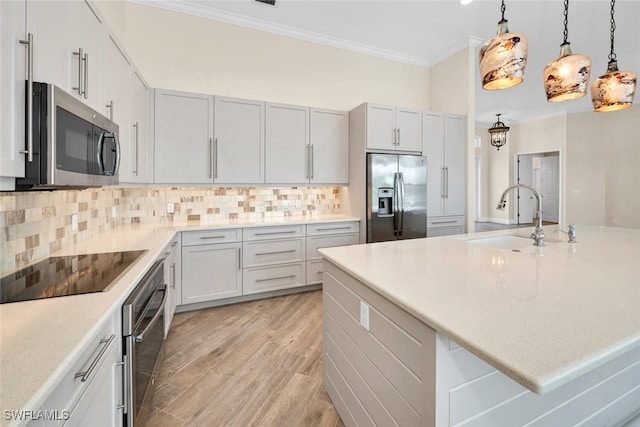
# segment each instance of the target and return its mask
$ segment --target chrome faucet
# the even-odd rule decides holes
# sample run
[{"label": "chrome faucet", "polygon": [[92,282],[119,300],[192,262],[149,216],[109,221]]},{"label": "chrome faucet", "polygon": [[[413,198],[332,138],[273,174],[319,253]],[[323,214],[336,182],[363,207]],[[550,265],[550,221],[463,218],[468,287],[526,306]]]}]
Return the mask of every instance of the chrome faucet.
[{"label": "chrome faucet", "polygon": [[508,192],[516,188],[520,188],[521,187],[529,189],[534,195],[536,197],[537,205],[537,223],[534,231],[531,235],[531,238],[534,239],[534,245],[540,247],[544,247],[544,239],[545,235],[542,226],[542,203],[541,197],[538,191],[534,188],[528,185],[522,184],[516,184],[510,186],[506,189],[504,191],[497,206],[497,210],[504,210],[507,202],[506,199]]}]

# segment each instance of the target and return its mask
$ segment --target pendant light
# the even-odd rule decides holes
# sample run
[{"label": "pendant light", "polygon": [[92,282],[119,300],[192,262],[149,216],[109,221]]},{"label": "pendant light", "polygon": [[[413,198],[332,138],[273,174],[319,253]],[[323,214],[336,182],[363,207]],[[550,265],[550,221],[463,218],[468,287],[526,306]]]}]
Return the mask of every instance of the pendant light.
[{"label": "pendant light", "polygon": [[545,67],[543,74],[543,79],[547,100],[550,102],[560,102],[579,98],[585,95],[587,90],[591,64],[590,58],[586,55],[572,54],[570,44],[567,40],[568,36],[568,4],[569,0],[564,0],[564,40],[560,47],[560,56]]},{"label": "pendant light", "polygon": [[592,102],[595,112],[601,112],[614,111],[628,108],[632,106],[637,82],[637,76],[632,72],[618,70],[616,55],[614,52],[614,39],[615,25],[614,14],[615,0],[611,0],[611,19],[610,42],[610,52],[607,73],[599,77],[592,82],[591,88]]},{"label": "pendant light", "polygon": [[519,84],[523,81],[527,58],[528,48],[527,38],[522,33],[510,33],[508,27],[508,21],[504,18],[505,8],[504,0],[502,0],[501,10],[502,18],[498,23],[498,30],[497,35],[485,42],[481,48],[479,55],[482,84],[483,89],[490,90],[495,90],[508,88]]},{"label": "pendant light", "polygon": [[501,146],[504,146],[506,143],[507,133],[510,128],[505,125],[500,119],[501,114],[496,114],[497,120],[488,130],[491,136],[491,145],[497,148],[498,152]]}]

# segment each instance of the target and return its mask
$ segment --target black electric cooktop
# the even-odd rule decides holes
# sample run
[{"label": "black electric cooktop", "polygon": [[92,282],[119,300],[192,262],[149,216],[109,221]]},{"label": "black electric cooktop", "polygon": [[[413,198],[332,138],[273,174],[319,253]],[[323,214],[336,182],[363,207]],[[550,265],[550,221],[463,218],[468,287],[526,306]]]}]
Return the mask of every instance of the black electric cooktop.
[{"label": "black electric cooktop", "polygon": [[107,291],[115,282],[119,275],[126,271],[146,250],[131,251],[51,257],[22,269],[2,278],[0,284],[0,303],[6,303]]}]

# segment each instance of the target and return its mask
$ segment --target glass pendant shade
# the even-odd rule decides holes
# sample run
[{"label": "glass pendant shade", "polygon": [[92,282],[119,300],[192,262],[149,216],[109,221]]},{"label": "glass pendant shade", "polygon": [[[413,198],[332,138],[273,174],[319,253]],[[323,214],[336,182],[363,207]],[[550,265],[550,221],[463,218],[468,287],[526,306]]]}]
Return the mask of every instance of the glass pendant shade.
[{"label": "glass pendant shade", "polygon": [[585,95],[587,91],[591,65],[591,61],[588,56],[579,54],[572,54],[569,42],[565,42],[561,46],[560,56],[545,67],[543,74],[543,79],[547,100],[550,102],[561,102],[579,98]]},{"label": "glass pendant shade", "polygon": [[510,33],[508,29],[508,21],[504,19],[498,23],[498,31],[497,35],[485,42],[481,48],[479,54],[481,77],[482,75],[482,88],[488,90],[495,90],[508,88],[519,84],[523,81],[527,58],[528,50],[528,42],[526,37],[520,33]]},{"label": "glass pendant shade", "polygon": [[595,112],[602,112],[615,111],[632,107],[637,81],[637,77],[635,73],[626,71],[619,71],[617,65],[617,61],[610,61],[608,67],[607,73],[599,77],[592,82],[591,88],[592,102]]}]

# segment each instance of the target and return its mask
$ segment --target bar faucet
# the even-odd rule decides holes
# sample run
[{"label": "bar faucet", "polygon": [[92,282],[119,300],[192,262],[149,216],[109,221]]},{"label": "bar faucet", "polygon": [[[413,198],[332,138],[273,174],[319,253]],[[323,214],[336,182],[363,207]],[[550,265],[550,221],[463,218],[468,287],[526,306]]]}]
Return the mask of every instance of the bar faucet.
[{"label": "bar faucet", "polygon": [[510,186],[506,189],[504,191],[497,206],[497,210],[504,210],[507,202],[506,199],[508,192],[516,188],[520,188],[520,187],[529,189],[533,193],[536,198],[537,204],[537,223],[534,231],[531,235],[531,238],[534,239],[534,245],[540,247],[544,247],[544,239],[545,235],[542,226],[542,203],[541,197],[538,191],[534,188],[528,185],[522,184],[516,184]]}]

